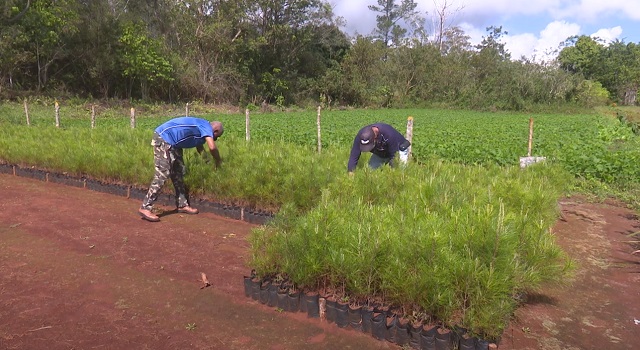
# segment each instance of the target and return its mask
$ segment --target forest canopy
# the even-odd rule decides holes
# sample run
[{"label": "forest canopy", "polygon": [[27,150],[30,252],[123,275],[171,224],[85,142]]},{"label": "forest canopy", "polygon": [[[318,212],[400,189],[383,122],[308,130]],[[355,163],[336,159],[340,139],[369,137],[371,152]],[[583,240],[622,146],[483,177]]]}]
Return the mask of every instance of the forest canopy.
[{"label": "forest canopy", "polygon": [[587,107],[612,103],[636,105],[640,78],[640,48],[638,44],[618,41],[608,44],[587,36],[568,38],[558,49],[557,59],[543,62],[523,57],[512,57],[501,40],[508,33],[500,26],[489,26],[481,43],[473,46],[461,28],[446,25],[454,14],[445,6],[429,20],[417,12],[415,0],[380,0],[362,10],[376,12],[377,25],[369,34],[350,35],[344,31],[344,19],[335,15],[329,2],[322,0],[255,1],[227,0],[208,1],[200,0],[6,0],[0,7],[0,99],[17,99],[25,95],[74,96],[83,98],[140,100],[171,102],[197,101],[216,104],[248,105],[307,106],[321,102],[331,106],[384,107],[456,106],[461,108],[523,110],[538,106],[573,104]]}]

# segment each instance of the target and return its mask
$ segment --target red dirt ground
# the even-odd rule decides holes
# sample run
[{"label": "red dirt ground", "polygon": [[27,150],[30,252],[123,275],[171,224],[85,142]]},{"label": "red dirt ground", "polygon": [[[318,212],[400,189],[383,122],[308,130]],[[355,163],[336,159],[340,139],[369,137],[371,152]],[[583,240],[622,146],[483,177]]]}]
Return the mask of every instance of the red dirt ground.
[{"label": "red dirt ground", "polygon": [[[79,188],[0,174],[0,349],[398,349],[395,345],[352,330],[342,329],[318,319],[310,319],[301,313],[282,313],[244,296],[242,277],[250,272],[245,263],[248,252],[247,237],[253,225],[204,213],[194,216],[171,214],[163,216],[160,223],[145,222],[137,216],[138,201]],[[640,230],[640,222],[634,212],[614,205],[587,203],[570,198],[561,203],[564,218],[553,228],[559,242],[577,262],[576,278],[566,287],[549,287],[542,290],[517,312],[516,318],[505,332],[499,345],[501,349],[640,349],[640,326],[633,321],[640,318],[640,256],[633,256],[628,234]],[[200,273],[205,273],[213,286],[201,289]]]}]

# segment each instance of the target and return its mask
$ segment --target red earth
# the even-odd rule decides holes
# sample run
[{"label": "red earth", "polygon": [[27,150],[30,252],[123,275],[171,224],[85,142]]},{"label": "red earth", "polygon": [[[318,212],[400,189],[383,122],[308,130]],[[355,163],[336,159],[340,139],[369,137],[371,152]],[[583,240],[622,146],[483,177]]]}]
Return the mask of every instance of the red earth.
[{"label": "red earth", "polygon": [[[251,269],[245,264],[249,253],[248,236],[254,225],[205,213],[189,216],[167,211],[159,223],[145,222],[136,213],[140,201],[84,189],[9,175],[0,174],[0,349],[399,349],[396,345],[353,330],[339,328],[322,320],[308,318],[302,313],[281,312],[244,296],[243,278]],[[576,261],[576,276],[565,286],[546,286],[528,300],[518,312],[497,346],[501,349],[640,349],[640,271],[640,256],[630,254],[638,248],[628,235],[640,230],[640,222],[635,212],[613,204],[595,204],[571,197],[560,202],[563,217],[553,229],[558,241]],[[201,273],[205,273],[212,286],[204,288]]]}]

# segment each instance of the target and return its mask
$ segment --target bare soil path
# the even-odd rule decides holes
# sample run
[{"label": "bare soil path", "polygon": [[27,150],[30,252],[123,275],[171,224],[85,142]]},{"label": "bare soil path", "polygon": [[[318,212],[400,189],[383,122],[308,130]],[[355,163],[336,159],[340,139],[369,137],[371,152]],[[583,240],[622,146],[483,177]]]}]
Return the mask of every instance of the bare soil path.
[{"label": "bare soil path", "polygon": [[[282,313],[244,296],[242,277],[251,270],[245,264],[248,252],[247,238],[253,225],[204,213],[194,216],[171,214],[163,216],[160,223],[145,222],[137,216],[138,201],[79,188],[0,174],[0,349],[395,349],[399,347],[352,330],[343,329],[300,313]],[[640,319],[640,257],[629,254],[634,250],[626,235],[640,230],[640,222],[633,212],[614,205],[585,203],[572,199],[561,203],[565,221],[559,221],[554,229],[559,241],[578,262],[577,276],[568,287],[544,289],[517,313],[517,318],[506,331],[499,345],[502,349],[640,349],[640,326],[633,322]],[[202,289],[201,273],[205,273],[212,286]]]},{"label": "bare soil path", "polygon": [[538,295],[530,296],[527,304],[516,312],[516,319],[505,332],[501,344],[502,349],[576,350],[581,349],[640,349],[640,256],[631,254],[639,245],[628,241],[638,241],[640,237],[628,237],[633,233],[640,231],[640,222],[637,214],[615,203],[593,204],[577,199],[564,199],[560,204],[564,220],[559,220],[553,229],[559,243],[577,263],[575,277],[564,287],[546,287]]},{"label": "bare soil path", "polygon": [[[253,225],[204,213],[193,216],[174,214],[163,216],[160,223],[151,223],[141,220],[137,213],[138,201],[84,189],[0,174],[0,349],[351,349],[388,349],[394,347],[361,333],[337,328],[301,313],[282,313],[244,296],[243,277],[251,271],[244,265],[249,243],[246,239]],[[205,273],[212,286],[202,289],[201,273]]]}]

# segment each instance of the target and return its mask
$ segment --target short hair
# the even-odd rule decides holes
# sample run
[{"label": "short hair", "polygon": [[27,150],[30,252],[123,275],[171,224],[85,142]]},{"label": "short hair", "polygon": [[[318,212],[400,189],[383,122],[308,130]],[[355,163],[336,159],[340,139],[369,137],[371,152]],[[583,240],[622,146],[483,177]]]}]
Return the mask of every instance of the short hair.
[{"label": "short hair", "polygon": [[219,121],[211,121],[210,123],[215,133],[216,130],[220,133],[216,136],[218,137],[222,136],[223,132],[224,134],[224,129],[223,124]]}]

